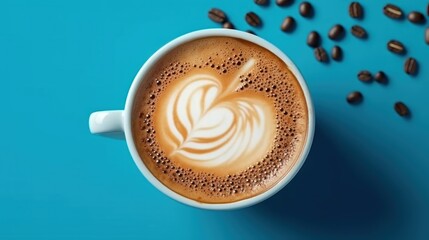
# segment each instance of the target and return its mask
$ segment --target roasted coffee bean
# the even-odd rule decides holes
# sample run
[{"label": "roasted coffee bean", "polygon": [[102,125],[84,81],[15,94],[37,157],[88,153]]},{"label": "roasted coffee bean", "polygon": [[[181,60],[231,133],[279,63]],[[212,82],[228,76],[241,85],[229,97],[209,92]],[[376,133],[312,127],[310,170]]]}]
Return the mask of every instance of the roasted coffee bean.
[{"label": "roasted coffee bean", "polygon": [[335,24],[330,30],[328,34],[329,38],[333,40],[338,40],[344,37],[345,31],[343,26],[339,24]]},{"label": "roasted coffee bean", "polygon": [[398,115],[405,117],[403,116],[409,116],[410,112],[409,108],[402,102],[397,102],[394,104],[394,108]]},{"label": "roasted coffee bean", "polygon": [[349,93],[346,98],[347,102],[351,104],[357,104],[361,102],[362,102],[363,98],[363,96],[361,92],[357,91],[352,91],[354,92]]},{"label": "roasted coffee bean", "polygon": [[387,44],[387,49],[392,52],[394,53],[401,54],[405,54],[406,50],[404,46],[401,42],[394,40],[390,40]]},{"label": "roasted coffee bean", "polygon": [[299,7],[299,11],[301,15],[302,16],[308,18],[312,17],[314,14],[314,10],[312,6],[309,2],[302,2]]},{"label": "roasted coffee bean", "polygon": [[360,3],[356,2],[352,2],[349,7],[349,15],[353,18],[359,18],[359,19],[363,17],[363,9]]},{"label": "roasted coffee bean", "polygon": [[429,27],[427,27],[425,31],[425,41],[428,45],[429,43]]},{"label": "roasted coffee bean", "polygon": [[314,51],[315,57],[319,62],[327,62],[328,60],[328,56],[324,48],[320,47],[316,47]]},{"label": "roasted coffee bean", "polygon": [[391,4],[387,4],[383,9],[384,14],[389,17],[395,19],[401,19],[403,17],[403,13],[401,9],[400,8],[396,6]]},{"label": "roasted coffee bean", "polygon": [[342,49],[338,46],[334,46],[331,51],[332,60],[333,59],[337,61],[343,60],[342,59]]},{"label": "roasted coffee bean", "polygon": [[258,15],[257,14],[253,12],[250,12],[245,15],[245,19],[248,24],[252,26],[257,27],[261,26],[262,22]]},{"label": "roasted coffee bean", "polygon": [[353,27],[352,25],[351,32],[355,37],[360,38],[362,39],[367,38],[367,33],[365,29],[360,26],[356,25],[354,25]]},{"label": "roasted coffee bean", "polygon": [[213,21],[219,23],[223,23],[225,22],[227,18],[225,14],[222,10],[216,8],[212,8],[208,13],[208,17]]},{"label": "roasted coffee bean", "polygon": [[276,0],[276,4],[279,6],[286,6],[290,5],[295,1],[293,0]]},{"label": "roasted coffee bean", "polygon": [[289,32],[293,31],[296,25],[296,23],[293,17],[286,17],[283,21],[281,25],[281,30],[285,32]]},{"label": "roasted coffee bean", "polygon": [[254,0],[254,2],[258,5],[263,5],[261,6],[268,5],[269,1],[267,0]]},{"label": "roasted coffee bean", "polygon": [[315,31],[311,31],[313,32],[310,32],[307,38],[307,45],[309,45],[309,46],[314,48],[319,46],[320,44],[320,35]]},{"label": "roasted coffee bean", "polygon": [[369,71],[363,70],[358,73],[358,79],[363,82],[368,83],[372,81],[372,75]]},{"label": "roasted coffee bean", "polygon": [[411,75],[415,75],[417,71],[418,65],[417,61],[413,58],[409,58],[405,61],[404,66],[404,70],[407,74]]},{"label": "roasted coffee bean", "polygon": [[256,33],[251,30],[246,30],[246,32],[254,35],[258,35]]},{"label": "roasted coffee bean", "polygon": [[380,71],[376,73],[374,77],[375,81],[376,81],[381,84],[386,84],[388,83],[388,79],[386,75],[383,71]]},{"label": "roasted coffee bean", "polygon": [[234,25],[230,22],[226,21],[228,22],[223,23],[223,28],[230,29],[235,29]]},{"label": "roasted coffee bean", "polygon": [[419,12],[415,11],[413,11],[409,13],[408,18],[409,21],[417,24],[421,24],[425,23],[426,20],[423,14]]}]

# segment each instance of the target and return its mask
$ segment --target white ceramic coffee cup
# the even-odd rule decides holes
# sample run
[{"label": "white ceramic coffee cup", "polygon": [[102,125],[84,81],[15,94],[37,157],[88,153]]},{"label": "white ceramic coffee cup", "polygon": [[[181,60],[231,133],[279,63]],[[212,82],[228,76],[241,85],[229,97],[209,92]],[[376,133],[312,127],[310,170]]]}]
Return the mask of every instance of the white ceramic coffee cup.
[{"label": "white ceramic coffee cup", "polygon": [[[227,29],[209,29],[192,32],[184,35],[173,40],[162,47],[151,56],[143,65],[135,77],[129,90],[124,110],[101,111],[92,113],[89,119],[89,126],[91,133],[107,135],[124,134],[130,152],[135,163],[147,180],[162,192],[174,199],[185,204],[195,207],[216,210],[222,210],[235,209],[250,206],[260,202],[270,197],[276,193],[289,183],[299,170],[303,164],[311,147],[314,133],[315,120],[313,106],[307,86],[300,72],[294,64],[283,52],[273,45],[265,40],[255,35],[240,31]],[[299,82],[305,96],[308,109],[308,130],[305,145],[296,163],[284,177],[274,186],[266,191],[247,199],[229,203],[203,203],[185,197],[173,191],[160,182],[147,168],[137,152],[133,138],[131,128],[131,123],[132,111],[136,93],[145,76],[166,53],[184,43],[197,39],[216,36],[237,38],[246,40],[254,43],[270,51],[276,55],[286,63],[294,74]]]}]

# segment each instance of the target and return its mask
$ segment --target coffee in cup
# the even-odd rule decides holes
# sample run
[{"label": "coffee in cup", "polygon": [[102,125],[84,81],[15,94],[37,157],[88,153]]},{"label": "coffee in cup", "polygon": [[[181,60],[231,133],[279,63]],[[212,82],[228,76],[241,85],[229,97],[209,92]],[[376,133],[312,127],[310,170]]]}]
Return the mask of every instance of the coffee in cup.
[{"label": "coffee in cup", "polygon": [[162,56],[144,76],[135,95],[131,116],[131,130],[137,152],[145,165],[154,177],[169,189],[187,198],[204,203],[230,203],[250,198],[265,192],[281,181],[297,163],[307,142],[309,123],[308,108],[306,98],[300,83],[294,73],[285,62],[269,50],[247,40],[224,36],[212,36],[193,40],[177,46]]}]

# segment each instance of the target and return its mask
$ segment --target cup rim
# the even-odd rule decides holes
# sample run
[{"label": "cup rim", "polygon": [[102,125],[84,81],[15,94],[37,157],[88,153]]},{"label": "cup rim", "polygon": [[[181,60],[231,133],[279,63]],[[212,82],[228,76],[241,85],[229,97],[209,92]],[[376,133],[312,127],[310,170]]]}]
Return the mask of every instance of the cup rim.
[{"label": "cup rim", "polygon": [[[243,208],[259,203],[274,195],[289,183],[299,171],[306,159],[312,144],[314,134],[315,122],[314,109],[309,90],[305,81],[299,70],[293,62],[278,48],[266,40],[252,34],[241,31],[229,29],[205,29],[188,33],[174,39],[163,46],[159,49],[145,62],[136,75],[132,83],[127,96],[124,112],[124,129],[127,145],[134,161],[140,171],[149,182],[159,190],[171,198],[176,200],[184,204],[198,208],[214,210],[225,210]],[[208,37],[229,37],[241,39],[252,42],[270,51],[286,63],[296,77],[305,96],[308,112],[308,130],[304,146],[300,155],[295,164],[282,179],[269,189],[255,196],[234,202],[226,203],[205,203],[190,199],[175,192],[158,180],[148,169],[139,155],[135,145],[131,128],[131,117],[136,93],[146,74],[160,58],[176,47],[190,41]]]}]

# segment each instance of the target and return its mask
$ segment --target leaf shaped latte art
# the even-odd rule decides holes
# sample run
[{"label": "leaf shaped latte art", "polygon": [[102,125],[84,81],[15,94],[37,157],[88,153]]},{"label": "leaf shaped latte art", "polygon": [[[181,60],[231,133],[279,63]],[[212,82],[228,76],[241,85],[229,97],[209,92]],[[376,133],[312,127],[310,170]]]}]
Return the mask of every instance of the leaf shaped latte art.
[{"label": "leaf shaped latte art", "polygon": [[237,86],[237,80],[239,76],[248,71],[255,64],[252,59],[239,69],[233,80],[227,85],[211,74],[196,74],[180,80],[180,84],[171,88],[164,97],[167,98],[165,106],[159,115],[164,123],[159,127],[164,145],[168,145],[166,152],[169,157],[186,163],[190,165],[208,168],[214,168],[223,165],[227,166],[230,171],[241,169],[262,159],[270,147],[274,136],[275,121],[272,104],[266,97],[252,93],[234,91]]}]

